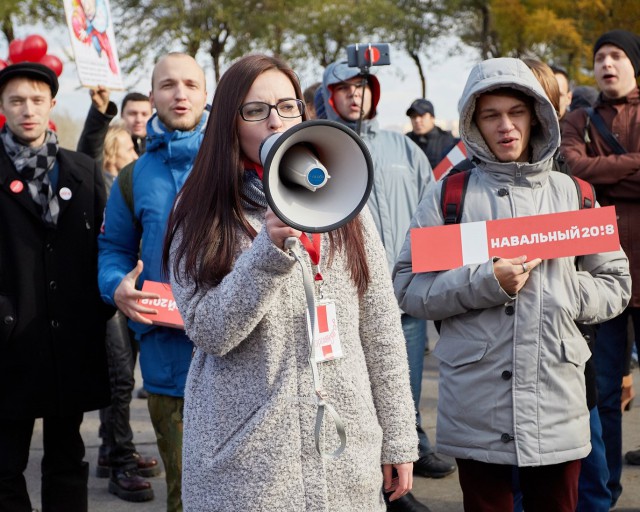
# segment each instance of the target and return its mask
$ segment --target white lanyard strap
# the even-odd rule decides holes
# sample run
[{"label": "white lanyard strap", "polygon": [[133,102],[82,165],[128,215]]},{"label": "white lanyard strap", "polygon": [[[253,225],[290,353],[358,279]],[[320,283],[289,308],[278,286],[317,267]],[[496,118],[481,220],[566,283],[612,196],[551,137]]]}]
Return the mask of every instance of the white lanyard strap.
[{"label": "white lanyard strap", "polygon": [[[296,260],[301,268],[303,276],[303,281],[310,323],[309,346],[310,344],[309,358],[317,403],[317,410],[314,434],[316,448],[319,454],[324,458],[330,459],[340,457],[346,446],[346,434],[343,421],[324,395],[321,379],[316,361],[316,346],[314,337],[316,322],[316,308],[313,281],[307,268],[301,258],[294,249],[297,238],[291,237],[285,240],[284,247]],[[340,440],[340,446],[332,453],[323,452],[320,446],[320,435],[325,409],[329,414],[333,420]]]}]

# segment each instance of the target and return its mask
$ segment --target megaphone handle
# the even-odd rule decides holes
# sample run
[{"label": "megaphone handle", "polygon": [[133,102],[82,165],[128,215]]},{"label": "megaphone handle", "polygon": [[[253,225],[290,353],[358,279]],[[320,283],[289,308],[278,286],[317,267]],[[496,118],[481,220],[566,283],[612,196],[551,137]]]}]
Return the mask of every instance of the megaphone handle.
[{"label": "megaphone handle", "polygon": [[295,246],[298,239],[295,237],[289,237],[284,240],[284,244],[283,244],[285,252],[286,251],[288,251],[293,253],[293,249]]}]

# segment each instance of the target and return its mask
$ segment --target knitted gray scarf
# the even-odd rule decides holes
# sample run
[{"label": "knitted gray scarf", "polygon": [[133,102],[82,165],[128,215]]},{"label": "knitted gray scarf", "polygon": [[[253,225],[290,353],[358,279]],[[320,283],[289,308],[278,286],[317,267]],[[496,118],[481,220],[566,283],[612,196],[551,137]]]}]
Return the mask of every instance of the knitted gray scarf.
[{"label": "knitted gray scarf", "polygon": [[13,163],[17,171],[27,184],[29,192],[44,222],[51,226],[56,226],[59,213],[59,205],[58,198],[52,188],[49,173],[54,167],[59,147],[57,137],[54,132],[47,130],[44,142],[40,147],[25,146],[17,140],[6,124],[0,132],[0,137],[5,148],[7,154]]},{"label": "knitted gray scarf", "polygon": [[257,173],[254,169],[246,169],[243,175],[243,183],[241,193],[243,197],[243,207],[247,209],[255,209],[258,207],[266,208],[268,205],[264,192],[263,185]]}]

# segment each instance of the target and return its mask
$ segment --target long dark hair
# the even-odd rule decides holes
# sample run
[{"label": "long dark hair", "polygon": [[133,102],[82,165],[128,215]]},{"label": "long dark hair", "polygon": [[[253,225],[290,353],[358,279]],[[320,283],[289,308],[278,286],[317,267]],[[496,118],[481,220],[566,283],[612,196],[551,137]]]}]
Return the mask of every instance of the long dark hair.
[{"label": "long dark hair", "polygon": [[[235,62],[223,75],[217,87],[203,141],[191,172],[177,198],[169,219],[162,258],[164,271],[169,271],[169,251],[176,234],[180,231],[180,240],[176,248],[171,270],[179,277],[181,264],[186,277],[197,286],[215,286],[231,271],[242,233],[252,239],[257,235],[247,219],[242,204],[242,190],[244,167],[238,132],[238,110],[256,78],[266,71],[274,69],[283,72],[291,81],[298,99],[302,99],[302,92],[296,75],[286,63],[278,58],[262,55],[249,55]],[[363,229],[360,218],[356,217],[350,223],[329,234],[330,248],[327,264],[331,264],[335,251],[345,250],[350,274],[360,296],[366,291],[370,277],[365,251]]]}]

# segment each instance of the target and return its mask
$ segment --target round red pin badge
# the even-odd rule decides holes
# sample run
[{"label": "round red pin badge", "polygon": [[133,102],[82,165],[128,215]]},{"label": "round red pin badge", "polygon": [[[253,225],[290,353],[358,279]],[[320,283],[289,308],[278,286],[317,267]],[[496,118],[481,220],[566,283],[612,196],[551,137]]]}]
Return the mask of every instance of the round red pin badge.
[{"label": "round red pin badge", "polygon": [[13,193],[17,194],[21,192],[24,188],[24,185],[22,181],[18,180],[15,180],[10,183],[10,189]]}]

